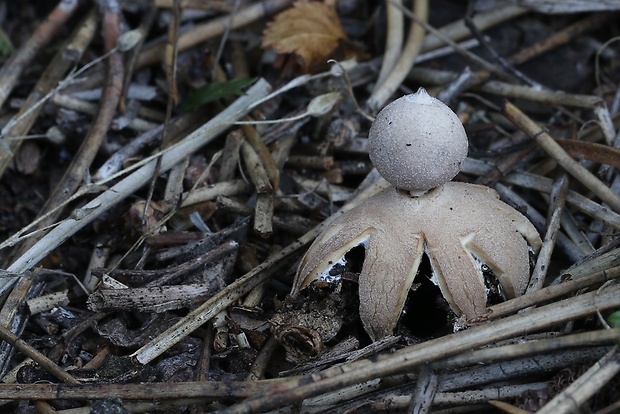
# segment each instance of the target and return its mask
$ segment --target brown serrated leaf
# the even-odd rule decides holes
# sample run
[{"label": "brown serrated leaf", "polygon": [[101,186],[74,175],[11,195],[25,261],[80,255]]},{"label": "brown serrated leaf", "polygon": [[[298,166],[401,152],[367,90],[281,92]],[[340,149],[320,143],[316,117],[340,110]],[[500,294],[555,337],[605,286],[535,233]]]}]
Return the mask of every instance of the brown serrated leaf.
[{"label": "brown serrated leaf", "polygon": [[320,2],[313,2],[297,1],[292,7],[277,15],[273,21],[269,23],[263,34],[262,47],[267,48],[273,48],[281,54],[294,54],[303,72],[309,72],[318,67],[323,66],[342,41],[347,41],[347,37],[344,31],[338,15],[334,7]]}]

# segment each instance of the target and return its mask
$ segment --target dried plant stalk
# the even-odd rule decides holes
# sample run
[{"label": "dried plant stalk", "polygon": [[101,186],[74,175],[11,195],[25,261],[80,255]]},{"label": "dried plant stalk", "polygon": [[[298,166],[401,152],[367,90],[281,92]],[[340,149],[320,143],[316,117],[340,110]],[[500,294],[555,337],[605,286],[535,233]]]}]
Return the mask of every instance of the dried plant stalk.
[{"label": "dried plant stalk", "polygon": [[[91,115],[96,115],[99,110],[99,104],[93,103],[68,95],[60,93],[57,93],[52,96],[51,101],[52,102],[60,107]],[[135,131],[142,132],[151,131],[159,127],[154,123],[138,117],[133,117],[126,125],[127,128]]]},{"label": "dried plant stalk", "polygon": [[32,316],[42,312],[51,310],[55,307],[68,305],[73,296],[77,296],[70,294],[69,289],[60,291],[40,296],[26,301],[30,315]]},{"label": "dried plant stalk", "polygon": [[538,257],[527,288],[526,295],[541,289],[544,284],[551,257],[560,228],[560,221],[565,203],[568,189],[568,180],[565,174],[555,183],[551,198],[555,202],[551,205],[552,209],[551,215],[547,223],[547,227],[542,247],[538,254]]},{"label": "dried plant stalk", "polygon": [[88,303],[89,309],[95,312],[123,311],[136,310],[142,312],[155,312],[160,313],[168,310],[184,308],[200,302],[211,296],[215,293],[215,288],[208,284],[192,284],[188,285],[180,285],[164,286],[141,288],[119,289],[102,289],[89,296]]},{"label": "dried plant stalk", "polygon": [[[43,108],[41,100],[49,93],[55,89],[60,81],[73,66],[78,62],[86,48],[90,43],[95,33],[96,25],[96,14],[93,10],[86,17],[75,34],[60,50],[54,57],[42,75],[20,110],[3,129],[1,139],[6,140],[27,135]],[[0,178],[21,145],[20,140],[9,141],[6,148],[0,147]],[[0,106],[3,99],[0,95]]]},{"label": "dried plant stalk", "polygon": [[[242,8],[235,14],[233,20],[229,14],[227,15],[213,19],[203,24],[195,26],[181,34],[178,39],[177,46],[179,51],[183,51],[192,47],[196,46],[202,42],[214,38],[223,34],[227,27],[231,29],[236,29],[257,20],[262,19],[273,13],[283,9],[291,4],[291,0],[269,0],[262,2],[254,3]],[[140,68],[151,65],[155,63],[164,56],[165,48],[161,42],[157,42],[143,49],[136,63],[136,67]]]},{"label": "dried plant stalk", "polygon": [[[594,218],[602,221],[614,228],[620,230],[620,215],[570,189],[567,195],[567,202],[576,208]],[[530,173],[520,172],[512,172],[502,177],[502,181],[528,189],[532,189],[546,193],[550,193],[554,182],[549,178]],[[477,160],[467,158],[462,168],[462,172],[470,174],[485,175],[494,168],[494,165]]]},{"label": "dried plant stalk", "polygon": [[268,177],[272,187],[277,190],[279,186],[280,174],[272,155],[255,127],[251,125],[242,125],[242,129],[244,133],[246,140],[252,147],[256,153]]},{"label": "dried plant stalk", "polygon": [[252,146],[247,141],[243,141],[241,144],[240,151],[248,172],[249,177],[258,193],[273,193],[273,188],[269,179],[269,178],[260,158]]},{"label": "dried plant stalk", "polygon": [[482,319],[495,319],[528,307],[549,301],[584,288],[595,286],[620,277],[620,267],[614,267],[586,275],[572,275],[570,271],[565,275],[571,276],[571,280],[544,288],[531,294],[526,295],[489,307],[488,312]]},{"label": "dried plant stalk", "polygon": [[8,329],[3,326],[0,326],[0,338],[10,344],[25,355],[38,363],[48,372],[64,382],[72,384],[80,384],[77,380],[63,369],[53,362],[40,352],[14,334]]},{"label": "dried plant stalk", "polygon": [[[375,113],[384,105],[406,77],[422,47],[425,33],[425,28],[418,23],[428,21],[429,5],[428,0],[415,0],[413,8],[417,19],[410,29],[405,45],[399,58],[393,66],[392,70],[385,77],[384,81],[376,87],[366,103],[371,112]],[[393,8],[399,6],[392,4]]]},{"label": "dried plant stalk", "polygon": [[273,229],[274,198],[272,193],[259,193],[257,196],[256,204],[254,212],[254,231],[258,234],[265,238],[271,236]]},{"label": "dried plant stalk", "polygon": [[[146,183],[151,176],[156,162],[152,160],[88,203],[80,210],[84,213],[61,221],[56,227],[9,266],[7,270],[18,273],[28,270],[75,233],[113,206],[132,194]],[[162,157],[162,171],[166,171],[190,154],[213,139],[227,128],[235,121],[246,114],[251,104],[265,96],[271,88],[265,80],[260,80],[248,90],[246,95],[238,99],[222,112],[181,141],[167,150]],[[0,279],[0,294],[6,292],[16,282],[16,278]]]},{"label": "dried plant stalk", "polygon": [[541,414],[572,413],[580,410],[581,405],[585,402],[615,376],[620,372],[620,354],[615,346],[610,352],[564,390],[537,412]]},{"label": "dried plant stalk", "polygon": [[579,163],[570,157],[563,148],[537,124],[510,102],[506,102],[503,109],[503,113],[507,118],[531,137],[555,160],[570,174],[582,183],[611,207],[615,212],[620,213],[620,197],[616,194],[593,174]]},{"label": "dried plant stalk", "polygon": [[339,388],[372,379],[410,370],[415,367],[499,340],[526,333],[544,329],[554,324],[565,322],[595,312],[620,306],[620,285],[616,284],[602,291],[589,293],[541,307],[524,314],[518,314],[490,324],[482,325],[444,337],[431,340],[376,358],[376,363],[366,360],[352,363],[347,366],[337,367],[304,378],[297,382],[281,385],[264,395],[250,398],[242,403],[221,411],[226,414],[236,414],[258,412],[276,408]]},{"label": "dried plant stalk", "polygon": [[28,40],[10,59],[0,70],[0,106],[2,106],[12,90],[17,84],[17,80],[33,59],[40,50],[53,39],[56,33],[63,28],[65,24],[75,11],[80,3],[76,0],[61,0]]},{"label": "dried plant stalk", "polygon": [[375,87],[383,83],[386,78],[393,69],[397,62],[400,55],[404,36],[404,17],[401,10],[402,6],[402,0],[394,0],[386,2],[387,31],[385,45],[385,50],[381,66],[381,69],[376,81]]},{"label": "dried plant stalk", "polygon": [[[527,9],[513,5],[509,4],[503,6],[497,7],[488,12],[478,14],[473,19],[474,24],[481,30],[485,30],[506,21],[511,20],[524,14],[529,13]],[[446,44],[442,37],[446,37],[454,41],[463,39],[471,35],[470,30],[465,26],[464,19],[460,19],[441,28],[442,38],[436,35],[431,33],[425,37],[422,47],[422,51],[432,50],[440,47]]]},{"label": "dried plant stalk", "polygon": [[126,400],[159,398],[164,399],[177,398],[184,395],[202,396],[216,398],[246,397],[266,389],[282,380],[274,380],[268,381],[264,380],[259,382],[255,381],[219,382],[204,381],[200,382],[180,382],[129,384],[107,384],[103,383],[80,384],[70,387],[59,384],[0,384],[0,393],[7,399],[39,400],[76,399],[100,399],[110,395]]},{"label": "dried plant stalk", "polygon": [[218,182],[212,185],[210,185],[193,190],[182,195],[182,207],[184,207],[210,200],[214,200],[218,197],[223,196],[231,196],[247,192],[250,190],[250,185],[244,180],[239,179],[237,180]]},{"label": "dried plant stalk", "polygon": [[436,394],[439,381],[437,373],[428,368],[423,368],[420,373],[414,389],[414,392],[408,407],[407,412],[412,414],[417,413],[423,414],[431,412],[432,405]]},{"label": "dried plant stalk", "polygon": [[[173,326],[134,353],[133,357],[140,363],[145,364],[151,361],[220,312],[224,310],[234,302],[268,279],[272,274],[278,270],[285,260],[313,241],[326,227],[330,223],[329,219],[314,228],[291,244],[238,279],[212,298],[208,300]],[[370,184],[362,191],[358,193],[356,197],[348,203],[333,217],[352,208],[363,200],[375,194],[381,190],[381,185]]]},{"label": "dried plant stalk", "polygon": [[[97,153],[109,128],[115,114],[120,97],[124,73],[122,56],[120,51],[115,51],[108,58],[107,81],[102,96],[101,104],[97,115],[93,123],[71,163],[46,201],[39,214],[43,219],[37,224],[38,228],[46,227],[55,221],[62,211],[56,208],[61,205],[77,191]],[[102,23],[104,46],[106,52],[114,51],[120,32],[120,8],[114,0],[102,6]],[[36,238],[26,240],[19,252],[22,253],[32,246]]]}]

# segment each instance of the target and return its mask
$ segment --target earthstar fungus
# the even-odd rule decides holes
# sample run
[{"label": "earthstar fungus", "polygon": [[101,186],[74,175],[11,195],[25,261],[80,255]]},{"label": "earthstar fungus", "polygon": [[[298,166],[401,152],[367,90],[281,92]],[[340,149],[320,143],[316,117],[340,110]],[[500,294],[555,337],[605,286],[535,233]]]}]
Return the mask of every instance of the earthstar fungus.
[{"label": "earthstar fungus", "polygon": [[483,269],[490,269],[496,277],[504,297],[510,298],[524,294],[529,280],[529,249],[539,251],[541,240],[534,226],[518,211],[501,201],[494,190],[483,186],[449,181],[459,172],[467,153],[467,138],[462,125],[454,113],[440,101],[429,96],[423,88],[416,93],[399,98],[384,108],[378,115],[369,132],[370,158],[379,172],[393,186],[382,191],[336,219],[313,243],[301,261],[292,290],[292,297],[314,281],[330,281],[330,270],[337,264],[346,262],[345,255],[357,246],[364,246],[365,256],[359,279],[360,315],[364,327],[373,341],[392,334],[399,319],[424,254],[429,258],[432,271],[431,281],[437,286],[457,317],[469,319],[485,314],[489,292]]}]

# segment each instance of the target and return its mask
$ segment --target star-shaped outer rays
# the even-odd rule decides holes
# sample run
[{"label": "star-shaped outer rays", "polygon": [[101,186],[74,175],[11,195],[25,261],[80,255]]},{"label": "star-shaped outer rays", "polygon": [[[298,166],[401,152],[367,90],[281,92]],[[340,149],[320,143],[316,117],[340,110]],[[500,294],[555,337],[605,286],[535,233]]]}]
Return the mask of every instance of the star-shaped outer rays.
[{"label": "star-shaped outer rays", "polygon": [[469,319],[483,314],[487,305],[487,291],[479,262],[485,263],[496,275],[507,298],[524,294],[529,278],[529,257],[528,243],[535,251],[540,248],[541,240],[535,228],[522,214],[499,200],[495,191],[483,186],[450,182],[416,198],[393,188],[388,188],[340,217],[316,239],[302,260],[293,287],[293,296],[313,281],[321,278],[353,248],[360,245],[365,246],[365,258],[359,278],[360,317],[367,332],[373,340],[392,334],[400,316],[424,253],[428,255],[434,275],[433,279],[455,313]]}]

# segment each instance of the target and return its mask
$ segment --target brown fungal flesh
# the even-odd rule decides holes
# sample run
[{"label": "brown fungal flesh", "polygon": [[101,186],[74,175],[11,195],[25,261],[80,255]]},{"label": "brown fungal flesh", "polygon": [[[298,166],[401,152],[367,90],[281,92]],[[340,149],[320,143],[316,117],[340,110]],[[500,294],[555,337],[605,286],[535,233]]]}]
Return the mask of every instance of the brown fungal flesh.
[{"label": "brown fungal flesh", "polygon": [[330,282],[329,272],[335,265],[344,262],[346,253],[360,244],[365,248],[365,256],[359,280],[360,317],[366,331],[373,340],[392,334],[400,316],[424,254],[428,256],[432,272],[431,281],[436,284],[456,316],[470,319],[484,314],[489,296],[497,293],[495,287],[488,289],[483,268],[487,267],[493,272],[501,289],[500,295],[510,298],[524,294],[529,280],[529,249],[537,251],[542,243],[534,226],[520,213],[500,200],[493,189],[479,185],[448,182],[458,173],[467,153],[467,137],[458,117],[444,104],[421,89],[417,93],[399,98],[380,111],[369,132],[369,153],[371,160],[381,175],[394,186],[379,193],[338,218],[317,238],[300,263],[292,291],[293,296],[315,280]]},{"label": "brown fungal flesh", "polygon": [[486,311],[487,298],[484,278],[476,259],[486,264],[495,274],[508,298],[524,294],[529,278],[528,243],[535,250],[539,249],[541,241],[535,228],[522,214],[499,200],[494,190],[483,186],[450,182],[419,197],[413,197],[405,192],[388,188],[340,217],[323,233],[317,238],[302,260],[293,287],[293,296],[314,280],[320,279],[353,248],[359,245],[365,245],[365,258],[359,279],[360,317],[367,332],[373,340],[392,334],[401,314],[407,295],[415,277],[424,251],[428,254],[439,288],[455,313],[469,319],[482,315]]}]

